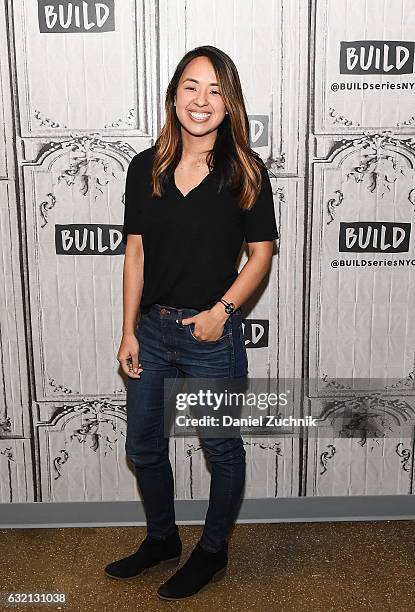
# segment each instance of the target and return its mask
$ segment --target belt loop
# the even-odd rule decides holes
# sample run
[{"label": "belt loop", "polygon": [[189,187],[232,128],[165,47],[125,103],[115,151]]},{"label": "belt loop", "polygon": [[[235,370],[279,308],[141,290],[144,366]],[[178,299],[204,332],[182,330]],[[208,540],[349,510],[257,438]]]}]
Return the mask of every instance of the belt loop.
[{"label": "belt loop", "polygon": [[176,320],[177,323],[181,328],[182,326],[183,310],[181,309],[177,309],[178,317]]}]

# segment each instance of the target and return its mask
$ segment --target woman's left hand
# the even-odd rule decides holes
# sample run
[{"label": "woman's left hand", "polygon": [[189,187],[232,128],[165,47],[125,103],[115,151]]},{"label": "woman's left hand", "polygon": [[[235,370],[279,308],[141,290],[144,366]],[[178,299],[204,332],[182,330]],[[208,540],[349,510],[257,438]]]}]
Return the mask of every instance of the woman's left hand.
[{"label": "woman's left hand", "polygon": [[182,319],[182,324],[186,325],[193,322],[195,325],[193,334],[199,341],[216,341],[222,336],[225,323],[228,318],[226,313],[220,315],[220,317],[211,310],[205,310],[191,317]]}]

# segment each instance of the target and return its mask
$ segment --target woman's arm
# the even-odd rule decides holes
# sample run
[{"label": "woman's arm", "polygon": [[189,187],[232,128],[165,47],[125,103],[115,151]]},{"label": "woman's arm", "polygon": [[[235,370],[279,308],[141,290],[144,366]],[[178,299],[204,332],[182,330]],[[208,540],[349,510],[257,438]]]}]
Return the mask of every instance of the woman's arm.
[{"label": "woman's arm", "polygon": [[[135,333],[144,283],[144,253],[141,235],[129,234],[125,251],[123,274],[123,318],[122,339],[117,358],[121,365],[123,370],[127,375],[136,377],[138,372],[138,353],[139,345]],[[132,364],[132,372],[130,368]]]},{"label": "woman's arm", "polygon": [[[269,241],[264,241],[248,243],[249,255],[248,260],[233,283],[222,297],[226,301],[231,302],[235,305],[235,309],[245,302],[257,288],[270,268],[272,259],[274,240]],[[221,302],[217,302],[212,308],[182,320],[183,325],[198,321],[194,331],[201,340],[215,340],[219,338],[223,331],[225,323],[229,316],[226,312],[224,306]]]},{"label": "woman's arm", "polygon": [[[222,297],[226,301],[231,302],[235,305],[235,309],[244,303],[255,291],[271,267],[274,241],[262,241],[258,242],[247,243],[249,252],[248,260],[233,283]],[[221,302],[217,302],[210,310],[221,322],[225,322],[229,315],[225,311],[224,306]]]},{"label": "woman's arm", "polygon": [[143,276],[144,266],[144,253],[141,235],[129,234],[125,251],[123,274],[123,334],[134,334],[141,300],[144,282]]}]

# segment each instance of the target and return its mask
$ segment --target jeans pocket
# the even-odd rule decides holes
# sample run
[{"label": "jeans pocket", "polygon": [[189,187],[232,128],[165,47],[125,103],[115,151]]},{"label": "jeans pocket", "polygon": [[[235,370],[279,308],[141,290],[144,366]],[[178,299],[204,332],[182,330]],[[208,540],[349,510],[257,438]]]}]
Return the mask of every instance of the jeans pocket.
[{"label": "jeans pocket", "polygon": [[194,341],[200,344],[215,344],[228,338],[230,334],[230,319],[228,318],[225,322],[223,329],[222,335],[216,340],[202,340],[194,336],[193,331],[194,331],[195,323],[192,322],[185,326],[188,328],[190,336]]}]

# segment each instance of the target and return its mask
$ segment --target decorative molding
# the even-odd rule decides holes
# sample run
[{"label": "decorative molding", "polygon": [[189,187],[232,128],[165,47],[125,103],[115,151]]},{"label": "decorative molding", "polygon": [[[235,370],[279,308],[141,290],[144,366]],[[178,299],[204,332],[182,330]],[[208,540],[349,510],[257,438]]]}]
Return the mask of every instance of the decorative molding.
[{"label": "decorative molding", "polygon": [[11,433],[11,421],[10,417],[6,417],[3,421],[0,421],[0,437],[1,439],[2,434]]},{"label": "decorative molding", "polygon": [[[75,161],[71,161],[69,169],[64,170],[58,178],[58,183],[64,180],[68,186],[73,186],[77,180],[80,184],[79,192],[84,196],[87,196],[91,188],[95,188],[95,191],[102,195],[103,191],[101,188],[109,183],[112,178],[116,178],[116,176],[110,168],[110,164],[105,160],[99,157],[92,157],[86,154],[82,157],[78,157]],[[98,198],[98,193],[95,194],[95,200]]]},{"label": "decorative molding", "polygon": [[334,143],[329,152],[328,159],[331,161],[342,152],[350,148],[363,149],[372,149],[379,157],[387,144],[393,147],[404,147],[410,150],[415,157],[415,137],[403,138],[398,138],[394,136],[394,132],[391,130],[373,131],[375,132],[364,130],[362,136],[355,138],[342,138]]},{"label": "decorative molding", "polygon": [[44,116],[39,110],[35,109],[34,112],[34,116],[39,122],[40,127],[45,126],[49,127],[50,128],[55,128],[68,129],[68,126],[64,124],[61,124],[49,118]]},{"label": "decorative molding", "polygon": [[60,451],[61,455],[60,457],[55,457],[53,460],[53,466],[56,474],[55,475],[54,479],[56,480],[61,477],[61,470],[62,466],[66,463],[69,458],[69,454],[65,449],[61,449]]},{"label": "decorative molding", "polygon": [[13,455],[13,451],[11,447],[7,447],[4,449],[0,449],[0,455],[4,455],[7,458],[8,462],[12,462],[11,461],[15,462],[14,456]]},{"label": "decorative molding", "polygon": [[280,204],[286,204],[285,195],[285,187],[281,186],[274,189],[276,190],[272,189],[272,192],[274,196],[277,196],[277,199]]},{"label": "decorative molding", "polygon": [[399,379],[397,382],[391,385],[387,385],[385,386],[385,390],[389,390],[394,389],[403,390],[408,389],[412,391],[413,391],[415,387],[414,380],[414,370],[412,370],[407,376],[406,378]]},{"label": "decorative molding", "polygon": [[352,390],[352,387],[349,385],[347,386],[342,383],[340,383],[334,379],[330,379],[326,373],[323,373],[321,379],[326,383],[325,388],[327,389],[332,388],[336,390]]},{"label": "decorative molding", "polygon": [[50,141],[42,146],[34,162],[40,164],[48,157],[54,153],[60,151],[64,152],[71,151],[76,153],[79,152],[85,158],[91,153],[99,152],[108,154],[117,153],[129,158],[133,157],[137,153],[129,144],[122,141],[105,141],[101,139],[99,132],[93,132],[89,134],[81,134],[71,133],[71,139],[59,142],[57,141]]},{"label": "decorative molding", "polygon": [[[91,443],[89,448],[96,452],[104,444],[104,456],[113,451],[115,446],[119,440],[119,436],[125,438],[127,433],[122,429],[117,429],[115,421],[117,419],[126,422],[126,408],[113,404],[109,399],[89,399],[70,406],[64,406],[57,409],[49,422],[37,425],[50,428],[56,427],[55,432],[60,430],[67,429],[70,421],[81,416],[82,420],[82,425],[73,429],[68,443],[76,441],[80,444],[85,444],[89,439]],[[67,463],[71,456],[66,447],[59,450],[60,455],[54,457],[52,462],[55,472],[55,480],[60,478],[63,465]],[[103,425],[109,425],[117,435],[111,436],[103,430]]]},{"label": "decorative molding", "polygon": [[267,169],[271,177],[277,178],[278,172],[285,169],[286,163],[286,155],[284,151],[276,158],[268,157],[264,162]]},{"label": "decorative molding", "polygon": [[359,445],[364,446],[369,438],[387,438],[387,431],[392,433],[401,427],[415,422],[415,409],[403,398],[383,397],[382,392],[360,392],[333,380],[328,380],[326,373],[322,379],[328,383],[325,387],[340,390],[350,390],[354,397],[339,399],[322,400],[323,409],[319,420],[324,421],[328,419],[335,428],[334,422],[340,419],[342,427],[339,431],[334,431],[334,435],[343,438],[356,438],[360,436]]},{"label": "decorative molding", "polygon": [[[48,379],[49,384],[54,390],[57,393],[62,394],[60,393],[69,394],[67,395],[75,393],[73,390],[68,388],[69,387],[65,387],[62,385],[55,384],[55,379],[51,378]],[[75,392],[79,394],[79,391]]]},{"label": "decorative molding", "polygon": [[131,108],[128,113],[128,115],[124,118],[119,119],[111,123],[105,125],[103,129],[108,129],[126,126],[131,127],[133,127],[135,123],[136,117],[136,110],[135,108]]},{"label": "decorative molding", "polygon": [[48,221],[48,212],[54,208],[56,203],[56,198],[53,193],[49,193],[45,196],[50,198],[50,202],[46,200],[42,201],[39,207],[41,216],[44,222],[44,223],[40,225],[41,229],[47,225]]},{"label": "decorative molding", "polygon": [[187,444],[187,448],[185,451],[185,459],[189,459],[190,466],[189,467],[189,478],[190,494],[190,498],[193,499],[193,454],[203,449],[201,445],[197,446],[193,444]]},{"label": "decorative molding", "polygon": [[407,464],[411,460],[412,454],[411,449],[405,448],[403,448],[403,443],[399,442],[396,446],[395,450],[397,455],[401,458],[402,469],[407,472],[411,471]]},{"label": "decorative molding", "polygon": [[327,224],[330,224],[334,219],[334,214],[335,208],[341,205],[343,201],[344,197],[343,192],[340,190],[335,190],[335,195],[334,197],[329,199],[327,203],[327,210],[330,218],[327,222]]},{"label": "decorative molding", "polygon": [[[243,443],[247,446],[256,446],[263,450],[273,450],[277,455],[282,456],[282,451],[280,447],[280,442],[275,442],[271,444],[262,442],[249,442],[244,440]],[[193,444],[187,444],[187,448],[185,452],[186,458],[191,458],[193,454],[203,449],[203,445],[196,446]]]},{"label": "decorative molding", "polygon": [[[65,181],[68,186],[73,186],[77,181],[80,185],[79,191],[83,196],[87,196],[92,188],[95,190],[95,201],[103,192],[102,188],[114,178],[118,178],[111,168],[111,163],[98,155],[105,155],[112,157],[120,154],[129,161],[137,153],[130,145],[121,141],[111,142],[103,141],[98,134],[94,133],[90,135],[73,136],[70,140],[59,142],[49,142],[42,147],[35,161],[40,165],[49,156],[59,151],[68,152],[73,152],[78,155],[72,156],[69,168],[62,171],[58,178],[58,183]],[[40,227],[44,228],[48,222],[48,212],[56,206],[56,196],[51,192],[46,195],[51,201],[44,200],[39,207],[43,222]]]},{"label": "decorative molding", "polygon": [[283,456],[282,448],[281,450],[280,446],[280,442],[269,443],[263,442],[254,442],[244,441],[244,446],[251,446],[260,448],[262,450],[273,451],[275,454],[274,466],[275,470],[274,489],[274,497],[276,498],[278,495],[278,458]]},{"label": "decorative molding", "polygon": [[333,458],[336,452],[336,447],[335,449],[334,445],[331,444],[327,446],[327,450],[320,454],[320,465],[322,468],[322,472],[321,470],[320,475],[323,475],[326,471],[327,473],[327,464],[329,460]]},{"label": "decorative molding", "polygon": [[244,441],[244,445],[247,446],[251,446],[260,448],[262,450],[272,450],[276,455],[281,456],[283,455],[282,451],[280,447],[280,442],[269,443],[259,442],[252,442]]},{"label": "decorative molding", "polygon": [[403,127],[415,125],[415,117],[414,115],[412,116],[406,120],[397,123],[396,126],[398,129]]},{"label": "decorative molding", "polygon": [[[392,156],[381,153],[381,147],[375,153],[364,155],[364,161],[359,165],[354,167],[352,171],[347,174],[347,179],[353,177],[356,182],[362,182],[366,176],[369,180],[369,184],[367,188],[372,194],[376,190],[380,195],[381,199],[385,195],[386,191],[390,191],[390,184],[395,183],[400,175],[405,175],[403,166],[398,165]],[[379,191],[379,185],[381,189]]]},{"label": "decorative molding", "polygon": [[361,124],[357,121],[355,121],[348,119],[342,115],[337,112],[334,108],[329,108],[328,113],[327,113],[330,118],[331,116],[332,121],[331,123],[335,125],[339,124],[347,126],[352,126],[359,127]]},{"label": "decorative molding", "polygon": [[[384,433],[387,428],[392,433],[391,419],[387,419],[382,412],[376,414],[376,400],[386,408],[390,406],[392,402],[386,402],[370,396],[366,396],[358,399],[365,400],[374,405],[369,407],[363,406],[360,403],[357,407],[355,399],[348,402],[343,402],[341,418],[343,422],[343,426],[339,432],[338,436],[342,438],[356,438],[358,433],[361,436],[358,442],[362,447],[367,444],[368,438],[385,438],[386,434]],[[378,440],[375,440],[376,444],[379,444]],[[396,401],[397,405],[401,402]]]},{"label": "decorative molding", "polygon": [[[364,136],[352,139],[342,139],[334,144],[328,154],[328,158],[331,162],[337,156],[348,149],[361,149],[363,153],[363,162],[347,173],[346,181],[352,178],[358,183],[368,178],[367,190],[372,193],[376,190],[382,199],[390,189],[390,185],[395,183],[400,176],[405,174],[405,168],[397,163],[394,157],[385,152],[387,146],[397,149],[404,147],[410,151],[415,158],[415,138],[400,139],[393,136],[393,132],[387,130],[379,132],[364,132]],[[330,217],[326,224],[330,224],[334,219],[334,209],[343,202],[343,181],[342,188],[335,191],[336,195],[327,202],[327,210]],[[407,197],[415,210],[415,189],[411,189]],[[415,168],[412,160],[411,171]]]}]

